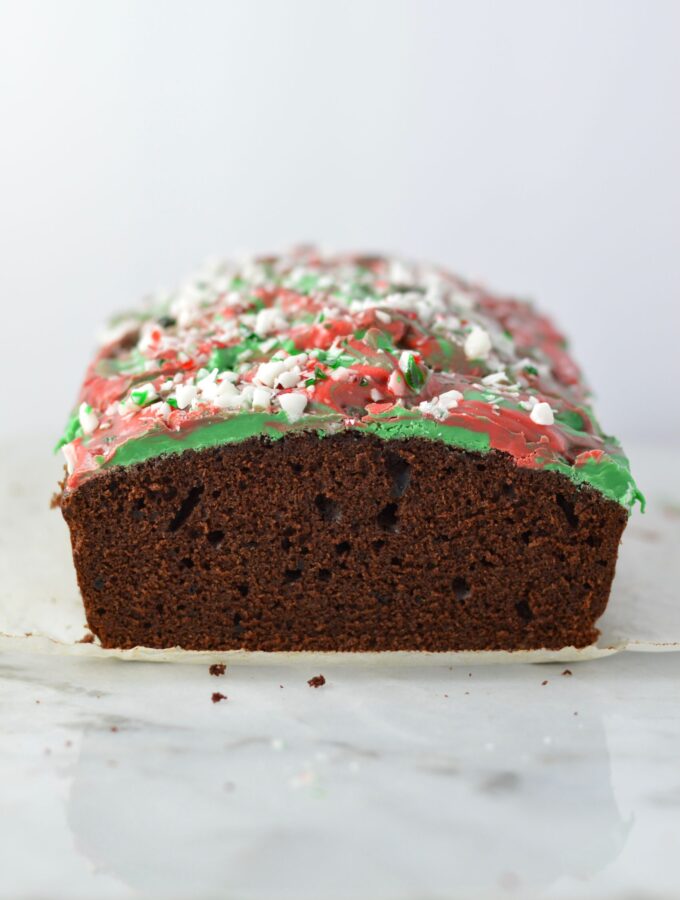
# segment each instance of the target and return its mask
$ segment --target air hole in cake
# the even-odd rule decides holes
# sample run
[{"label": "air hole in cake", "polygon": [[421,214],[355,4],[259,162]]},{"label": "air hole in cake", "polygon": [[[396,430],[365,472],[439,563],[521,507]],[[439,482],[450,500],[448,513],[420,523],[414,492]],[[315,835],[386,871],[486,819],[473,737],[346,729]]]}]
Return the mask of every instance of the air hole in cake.
[{"label": "air hole in cake", "polygon": [[335,545],[335,552],[339,555],[343,555],[348,553],[351,548],[351,544],[347,541],[343,541]]},{"label": "air hole in cake", "polygon": [[103,608],[98,608],[96,611],[97,615],[100,617],[104,615],[105,613],[105,609]]},{"label": "air hole in cake", "polygon": [[93,586],[95,590],[99,591],[103,590],[104,586],[104,579],[98,576],[94,579]]},{"label": "air hole in cake", "polygon": [[284,551],[288,551],[290,550],[292,545],[290,540],[288,537],[284,537],[281,541],[281,547]]},{"label": "air hole in cake", "polygon": [[377,517],[377,523],[382,530],[389,532],[396,532],[398,527],[397,510],[398,508],[396,503],[389,503],[380,512]]},{"label": "air hole in cake", "polygon": [[601,546],[601,540],[594,535],[589,535],[586,540],[586,542],[590,547],[596,548]]},{"label": "air hole in cake", "polygon": [[291,464],[291,469],[295,474],[299,474],[301,473],[303,468],[301,464],[299,463],[294,462],[292,463]]},{"label": "air hole in cake", "polygon": [[384,605],[388,604],[391,602],[389,597],[380,594],[376,594],[376,598],[379,604]]},{"label": "air hole in cake", "polygon": [[401,567],[403,563],[403,560],[399,557],[393,556],[390,561],[392,566],[397,567]]},{"label": "air hole in cake", "polygon": [[296,581],[300,579],[302,575],[302,571],[299,567],[294,569],[290,569],[284,570],[284,582],[289,583]]},{"label": "air hole in cake", "polygon": [[246,598],[249,594],[249,588],[247,584],[238,584],[237,588],[242,597]]},{"label": "air hole in cake", "polygon": [[471,592],[470,586],[466,579],[458,576],[452,580],[452,588],[456,600],[461,601],[467,599]]},{"label": "air hole in cake", "polygon": [[323,494],[319,494],[315,499],[315,504],[324,521],[333,522],[338,522],[341,517],[341,509],[338,503],[329,498]]},{"label": "air hole in cake", "polygon": [[397,454],[391,452],[386,455],[386,462],[387,470],[392,482],[391,491],[392,496],[398,499],[404,495],[410,483],[411,477],[411,466],[407,461]]},{"label": "air hole in cake", "polygon": [[185,557],[180,560],[180,564],[183,568],[187,568],[189,569],[194,567],[194,563],[192,558],[189,557]]},{"label": "air hole in cake", "polygon": [[515,604],[515,608],[518,615],[524,622],[530,622],[533,618],[533,613],[530,607],[528,602],[525,600],[521,600]]},{"label": "air hole in cake", "polygon": [[374,550],[379,551],[384,548],[385,544],[385,541],[381,539],[376,539],[378,540],[373,541],[372,545]]},{"label": "air hole in cake", "polygon": [[212,493],[212,497],[215,499],[219,498],[220,494],[221,496],[221,491],[219,490],[214,490]]},{"label": "air hole in cake", "polygon": [[224,539],[225,535],[222,530],[214,530],[207,533],[207,540],[214,546],[218,545]]},{"label": "air hole in cake", "polygon": [[242,634],[244,629],[241,623],[241,613],[235,613],[233,618],[234,632],[237,636]]},{"label": "air hole in cake", "polygon": [[170,525],[168,530],[172,532],[178,530],[187,520],[199,502],[203,490],[203,486],[196,486],[191,489],[182,503]]},{"label": "air hole in cake", "polygon": [[516,492],[515,489],[514,484],[510,482],[511,483],[505,483],[502,488],[502,495],[508,498],[513,498]]},{"label": "air hole in cake", "polygon": [[531,541],[532,535],[531,531],[526,530],[521,533],[521,538],[524,543],[528,545]]},{"label": "air hole in cake", "polygon": [[326,582],[331,581],[332,574],[330,570],[326,568],[319,569],[318,576],[319,580]]},{"label": "air hole in cake", "polygon": [[579,518],[575,513],[573,504],[562,495],[558,493],[556,496],[556,501],[563,513],[567,521],[572,528],[577,528],[579,524]]}]

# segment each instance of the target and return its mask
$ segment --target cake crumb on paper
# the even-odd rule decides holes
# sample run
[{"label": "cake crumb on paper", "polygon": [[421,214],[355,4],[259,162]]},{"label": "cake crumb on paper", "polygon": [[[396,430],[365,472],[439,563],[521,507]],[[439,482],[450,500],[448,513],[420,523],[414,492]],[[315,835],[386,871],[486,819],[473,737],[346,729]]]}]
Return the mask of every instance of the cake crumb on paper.
[{"label": "cake crumb on paper", "polygon": [[313,677],[309,679],[307,683],[311,687],[318,688],[325,685],[326,681],[325,677],[321,674]]},{"label": "cake crumb on paper", "polygon": [[225,695],[220,692],[213,692],[211,697],[212,703],[217,703],[222,701],[228,699],[226,695]]},{"label": "cake crumb on paper", "polygon": [[225,674],[226,670],[226,665],[222,663],[218,663],[210,665],[209,670],[209,674],[213,676],[221,676]]}]

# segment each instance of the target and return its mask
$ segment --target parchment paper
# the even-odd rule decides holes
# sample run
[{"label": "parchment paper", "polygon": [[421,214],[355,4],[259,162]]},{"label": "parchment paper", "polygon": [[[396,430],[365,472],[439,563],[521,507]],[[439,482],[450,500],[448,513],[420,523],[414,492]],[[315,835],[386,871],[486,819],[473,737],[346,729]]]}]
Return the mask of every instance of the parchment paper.
[{"label": "parchment paper", "polygon": [[641,448],[633,457],[633,469],[650,502],[645,516],[635,513],[626,529],[609,607],[599,624],[602,633],[596,644],[583,649],[567,648],[560,650],[423,653],[419,652],[349,653],[271,653],[247,651],[187,651],[177,648],[161,650],[140,647],[129,650],[105,650],[96,643],[80,643],[88,632],[73,569],[67,528],[58,510],[49,510],[49,499],[61,474],[60,460],[51,456],[49,440],[28,438],[0,445],[1,499],[0,520],[0,648],[22,649],[26,651],[133,660],[265,664],[293,660],[326,665],[340,663],[419,665],[459,665],[519,662],[570,662],[607,656],[620,651],[660,651],[680,649],[680,489],[675,473],[680,456],[678,448],[657,449]]}]

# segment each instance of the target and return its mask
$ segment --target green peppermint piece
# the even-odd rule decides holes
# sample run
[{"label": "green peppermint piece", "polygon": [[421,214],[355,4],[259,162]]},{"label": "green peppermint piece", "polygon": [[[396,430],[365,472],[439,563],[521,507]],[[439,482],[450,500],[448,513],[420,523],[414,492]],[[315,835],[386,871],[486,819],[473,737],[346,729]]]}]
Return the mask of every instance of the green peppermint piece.
[{"label": "green peppermint piece", "polygon": [[415,358],[412,354],[408,360],[406,373],[404,377],[407,384],[414,392],[419,393],[425,382],[425,375],[416,362]]},{"label": "green peppermint piece", "polygon": [[212,350],[208,360],[208,368],[211,370],[217,367],[218,371],[233,370],[237,364],[238,358],[241,352],[241,344],[235,346],[223,348],[215,348]]},{"label": "green peppermint piece", "polygon": [[142,407],[146,404],[148,395],[148,391],[144,390],[133,390],[130,395],[132,400],[137,406]]},{"label": "green peppermint piece", "polygon": [[390,352],[395,350],[392,340],[390,335],[384,332],[380,332],[376,339],[376,345],[378,349],[384,350]]}]

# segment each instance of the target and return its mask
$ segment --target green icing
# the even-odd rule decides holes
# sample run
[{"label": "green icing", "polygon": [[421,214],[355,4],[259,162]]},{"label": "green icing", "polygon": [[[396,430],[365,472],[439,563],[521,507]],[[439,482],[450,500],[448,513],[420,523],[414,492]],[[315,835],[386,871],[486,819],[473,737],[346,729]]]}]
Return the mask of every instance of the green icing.
[{"label": "green icing", "polygon": [[[260,436],[265,436],[273,440],[279,439],[291,428],[285,413],[243,413],[224,419],[211,421],[181,432],[156,431],[128,441],[120,446],[104,467],[132,465],[163,454],[176,454],[190,449],[199,450]],[[391,413],[378,415],[355,426],[343,426],[368,432],[386,440],[396,440],[417,437],[438,441],[469,451],[486,452],[490,451],[490,439],[487,433],[449,425],[410,411],[406,411],[397,418]],[[572,466],[562,461],[550,461],[543,468],[561,473],[577,484],[589,484],[630,511],[637,501],[644,512],[645,500],[631,476],[627,459],[623,456],[606,456],[599,460],[589,459],[581,466]],[[336,415],[322,416],[317,414],[303,417],[295,426],[295,431],[315,431],[322,437],[332,432],[332,426],[340,424]]]},{"label": "green icing", "polygon": [[489,435],[483,432],[477,432],[457,426],[446,425],[441,422],[416,414],[405,412],[403,416],[396,418],[390,418],[389,413],[382,416],[376,416],[373,421],[359,426],[360,430],[366,430],[384,439],[405,439],[411,437],[420,437],[443,442],[470,451],[487,452],[490,448],[490,442]]},{"label": "green icing", "polygon": [[545,469],[556,471],[565,475],[576,484],[588,484],[597,489],[609,498],[618,502],[631,511],[637,501],[644,513],[645,501],[644,496],[637,487],[630,472],[628,460],[623,456],[616,457],[606,456],[599,460],[588,458],[583,465],[575,466],[559,461],[550,462],[545,464]]},{"label": "green icing", "polygon": [[[284,436],[280,426],[289,426],[285,413],[242,413],[226,419],[212,421],[182,432],[155,431],[141,437],[132,439],[121,445],[104,467],[132,465],[162,454],[179,453],[190,449],[199,450],[224,444],[237,442],[261,435],[275,440]],[[353,427],[357,430],[367,431],[384,439],[403,439],[411,437],[420,437],[441,441],[464,449],[482,452],[489,451],[489,438],[487,434],[455,426],[448,426],[434,420],[406,413],[401,417],[376,416],[373,420]],[[338,417],[333,415],[325,417],[315,415],[304,417],[298,422],[297,431],[316,430],[321,436],[329,433],[329,426],[339,422]]]},{"label": "green icing", "polygon": [[190,449],[199,450],[228,443],[239,442],[258,435],[264,435],[276,440],[284,435],[275,428],[277,421],[283,424],[287,422],[285,414],[248,413],[206,423],[192,429],[181,432],[156,431],[139,438],[132,439],[121,445],[105,466],[118,465],[125,466],[141,462],[162,454],[179,453]]}]

